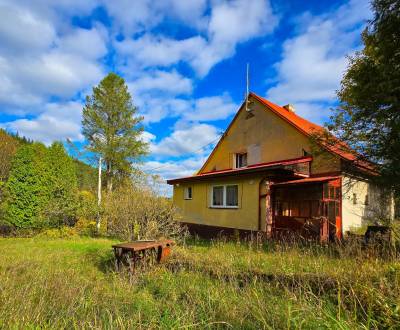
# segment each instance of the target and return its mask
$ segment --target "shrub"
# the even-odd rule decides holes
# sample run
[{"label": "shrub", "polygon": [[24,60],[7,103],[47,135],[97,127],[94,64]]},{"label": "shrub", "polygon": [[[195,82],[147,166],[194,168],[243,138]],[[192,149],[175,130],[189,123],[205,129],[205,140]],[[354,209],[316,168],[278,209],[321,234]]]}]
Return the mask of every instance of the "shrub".
[{"label": "shrub", "polygon": [[148,189],[139,188],[130,184],[124,184],[106,196],[104,206],[103,218],[106,222],[108,234],[124,240],[155,239],[164,237],[180,239],[186,236],[186,229],[178,222],[179,216],[171,201],[164,197],[158,196],[152,191]]}]

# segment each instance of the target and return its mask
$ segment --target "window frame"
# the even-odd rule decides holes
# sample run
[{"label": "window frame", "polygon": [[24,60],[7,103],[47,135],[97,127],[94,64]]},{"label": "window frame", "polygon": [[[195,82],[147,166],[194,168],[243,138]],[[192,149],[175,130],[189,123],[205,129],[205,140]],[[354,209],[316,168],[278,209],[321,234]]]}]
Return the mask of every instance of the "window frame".
[{"label": "window frame", "polygon": [[[233,183],[231,184],[215,184],[211,186],[210,203],[210,208],[214,208],[231,209],[238,209],[239,207],[239,184]],[[227,187],[230,186],[237,186],[237,205],[227,205]],[[223,187],[223,191],[222,200],[223,204],[221,205],[214,205],[214,188],[216,188],[217,187]]]},{"label": "window frame", "polygon": [[[236,169],[240,168],[244,168],[248,166],[248,156],[247,152],[243,152],[239,153],[235,153],[234,156],[234,164]],[[238,157],[242,157],[244,156],[246,157],[246,161],[245,164],[246,165],[238,166]]]},{"label": "window frame", "polygon": [[[184,189],[184,200],[192,200],[193,198],[193,187],[191,186],[185,186]],[[190,198],[188,192],[190,188]]]}]

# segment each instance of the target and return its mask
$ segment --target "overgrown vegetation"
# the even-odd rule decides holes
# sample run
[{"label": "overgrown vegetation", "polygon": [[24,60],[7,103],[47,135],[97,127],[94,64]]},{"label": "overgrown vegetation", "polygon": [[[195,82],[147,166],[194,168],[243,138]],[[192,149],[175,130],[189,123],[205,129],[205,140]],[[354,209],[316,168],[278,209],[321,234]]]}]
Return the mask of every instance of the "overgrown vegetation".
[{"label": "overgrown vegetation", "polygon": [[149,269],[141,269],[133,278],[114,273],[112,265],[111,240],[73,238],[68,240],[36,239],[0,239],[0,327],[5,328],[155,328],[165,328],[292,329],[385,329],[395,329],[400,327],[400,264],[398,260],[378,258],[373,252],[341,247],[257,245],[257,241],[240,243],[193,241],[174,248],[172,256],[165,264]]},{"label": "overgrown vegetation", "polygon": [[400,152],[400,37],[399,29],[400,19],[400,2],[396,0],[372,0],[371,4],[373,11],[373,18],[369,23],[362,35],[364,48],[351,57],[348,69],[343,78],[338,96],[340,103],[333,116],[329,126],[330,130],[358,152],[358,158],[370,160],[376,162],[381,175],[377,177],[389,187],[393,187],[398,194],[400,194],[400,174],[399,170]]},{"label": "overgrown vegetation", "polygon": [[104,210],[104,216],[106,223],[107,233],[113,236],[129,241],[143,239],[151,239],[163,237],[174,238],[180,240],[186,235],[185,228],[178,222],[179,214],[171,201],[163,197],[157,195],[153,190],[130,184],[126,184],[107,194],[105,199]]}]

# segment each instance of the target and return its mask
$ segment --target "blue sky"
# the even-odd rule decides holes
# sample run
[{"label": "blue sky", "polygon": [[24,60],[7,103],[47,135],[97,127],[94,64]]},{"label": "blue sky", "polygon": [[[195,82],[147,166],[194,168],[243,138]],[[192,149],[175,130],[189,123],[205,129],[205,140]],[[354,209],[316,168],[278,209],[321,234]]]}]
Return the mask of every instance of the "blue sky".
[{"label": "blue sky", "polygon": [[144,169],[167,178],[190,175],[200,167],[221,133],[226,128],[244,97],[246,63],[250,63],[251,90],[281,105],[292,103],[299,114],[317,123],[325,123],[335,102],[335,93],[347,64],[346,56],[360,48],[360,34],[371,14],[367,0],[338,1],[194,0],[162,0],[158,1],[138,0],[57,0],[0,0],[0,127],[48,144],[52,141],[69,138],[79,145],[84,143],[80,130],[81,113],[85,95],[109,72],[113,71],[124,77],[132,94],[134,103],[144,117],[145,132],[142,138],[150,143],[151,154],[142,165]]}]

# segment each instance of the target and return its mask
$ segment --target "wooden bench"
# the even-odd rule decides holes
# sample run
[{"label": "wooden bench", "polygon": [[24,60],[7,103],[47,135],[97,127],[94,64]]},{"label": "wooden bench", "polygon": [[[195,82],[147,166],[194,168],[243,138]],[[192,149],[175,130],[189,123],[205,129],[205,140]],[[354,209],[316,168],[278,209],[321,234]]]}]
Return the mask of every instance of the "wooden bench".
[{"label": "wooden bench", "polygon": [[176,243],[172,240],[151,240],[147,241],[140,241],[130,242],[113,245],[112,248],[114,249],[115,259],[115,267],[118,272],[121,268],[121,266],[127,266],[130,272],[133,272],[138,263],[145,261],[150,264],[163,261],[171,252],[171,247]]}]

